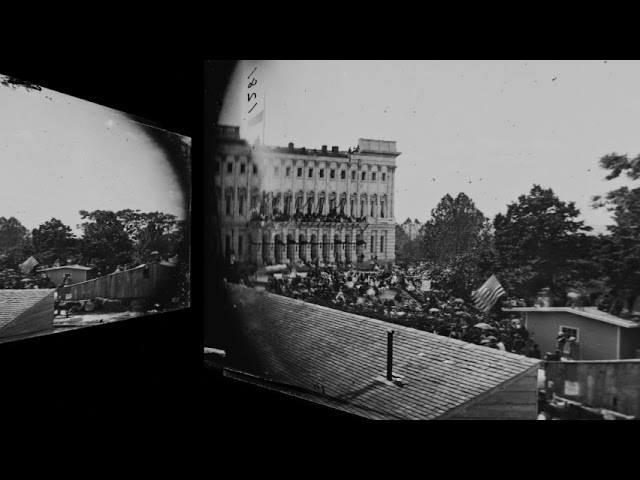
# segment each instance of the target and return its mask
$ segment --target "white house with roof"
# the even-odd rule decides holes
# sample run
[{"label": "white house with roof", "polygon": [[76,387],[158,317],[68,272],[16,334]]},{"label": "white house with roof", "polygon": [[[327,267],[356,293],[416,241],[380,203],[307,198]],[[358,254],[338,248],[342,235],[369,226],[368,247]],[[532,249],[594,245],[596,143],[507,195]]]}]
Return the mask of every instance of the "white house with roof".
[{"label": "white house with roof", "polygon": [[70,284],[80,283],[95,278],[95,269],[77,264],[75,265],[70,265],[40,269],[36,272],[41,273],[46,273],[53,282],[55,283],[56,287],[61,285],[67,276],[70,280]]},{"label": "white house with roof", "polygon": [[[515,312],[524,312],[526,316],[526,328],[534,337],[534,341],[538,344],[543,355],[547,352],[553,353],[557,348],[557,338],[560,331],[564,332],[566,338],[574,337],[580,346],[580,358],[574,360],[613,360],[637,358],[640,350],[640,322],[621,318],[599,310],[595,307],[580,307],[576,308],[562,307],[521,307],[507,310]],[[565,345],[565,350],[569,348],[568,341]]]}]

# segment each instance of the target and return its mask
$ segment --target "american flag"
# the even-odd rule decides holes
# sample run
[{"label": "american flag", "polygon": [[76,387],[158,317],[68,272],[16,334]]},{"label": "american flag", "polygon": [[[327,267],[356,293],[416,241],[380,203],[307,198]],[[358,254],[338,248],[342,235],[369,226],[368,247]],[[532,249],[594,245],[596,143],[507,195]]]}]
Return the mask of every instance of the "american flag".
[{"label": "american flag", "polygon": [[24,263],[20,264],[20,269],[21,271],[25,276],[29,274],[34,267],[38,265],[38,263],[36,259],[32,256],[31,255]]},{"label": "american flag", "polygon": [[472,293],[472,297],[476,308],[486,313],[488,313],[494,305],[500,296],[507,294],[499,282],[495,275],[492,275],[481,287]]}]

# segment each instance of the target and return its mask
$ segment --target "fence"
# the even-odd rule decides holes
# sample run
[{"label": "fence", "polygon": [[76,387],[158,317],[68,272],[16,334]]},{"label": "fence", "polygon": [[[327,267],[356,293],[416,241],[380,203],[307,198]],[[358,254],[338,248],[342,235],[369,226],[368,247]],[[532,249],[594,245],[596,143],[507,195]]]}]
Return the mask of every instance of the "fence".
[{"label": "fence", "polygon": [[169,294],[172,286],[172,278],[176,269],[175,265],[165,262],[142,265],[126,271],[114,273],[103,277],[63,287],[58,290],[59,297],[67,301],[72,301],[94,299],[98,297],[113,299],[143,298],[158,295]]},{"label": "fence", "polygon": [[545,388],[548,394],[554,393],[559,396],[583,403],[592,407],[605,408],[629,415],[640,417],[640,360],[612,360],[610,361],[575,361],[545,362]]}]

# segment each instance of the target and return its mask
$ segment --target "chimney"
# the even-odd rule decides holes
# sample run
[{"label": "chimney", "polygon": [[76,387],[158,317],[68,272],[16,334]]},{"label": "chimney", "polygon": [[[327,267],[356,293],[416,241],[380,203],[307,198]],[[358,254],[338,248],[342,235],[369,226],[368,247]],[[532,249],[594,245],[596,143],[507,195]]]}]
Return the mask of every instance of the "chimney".
[{"label": "chimney", "polygon": [[322,148],[322,153],[327,153],[327,145],[323,145]]},{"label": "chimney", "polygon": [[335,154],[339,153],[339,147],[337,146],[332,146],[332,153],[337,153]]},{"label": "chimney", "polygon": [[291,141],[288,145],[289,150],[293,150],[294,148],[294,143],[292,142]]},{"label": "chimney", "polygon": [[391,328],[387,330],[388,335],[387,356],[387,378],[388,382],[393,380],[392,373],[392,368],[393,346],[393,336],[394,332]]}]

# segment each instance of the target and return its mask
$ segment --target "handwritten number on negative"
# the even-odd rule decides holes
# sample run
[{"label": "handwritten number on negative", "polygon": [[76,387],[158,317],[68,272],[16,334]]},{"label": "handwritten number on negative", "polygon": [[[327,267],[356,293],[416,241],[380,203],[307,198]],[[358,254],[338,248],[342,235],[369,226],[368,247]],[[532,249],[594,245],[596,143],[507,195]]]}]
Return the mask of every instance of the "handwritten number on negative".
[{"label": "handwritten number on negative", "polygon": [[252,88],[251,87],[256,85],[257,83],[257,81],[254,77],[251,82],[250,84],[249,82],[248,88]]},{"label": "handwritten number on negative", "polygon": [[248,101],[250,101],[251,100],[251,96],[255,97],[254,98],[258,95],[255,92],[254,93],[248,94],[247,93],[248,97]]}]

